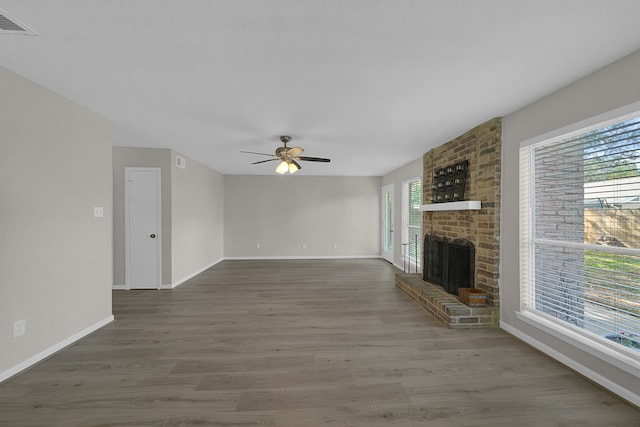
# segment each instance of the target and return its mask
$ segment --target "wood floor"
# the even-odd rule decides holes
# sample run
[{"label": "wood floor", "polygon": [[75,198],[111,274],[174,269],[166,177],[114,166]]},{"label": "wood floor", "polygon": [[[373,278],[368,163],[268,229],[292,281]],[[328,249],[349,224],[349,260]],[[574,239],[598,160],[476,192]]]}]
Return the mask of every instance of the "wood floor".
[{"label": "wood floor", "polygon": [[504,426],[513,427],[526,426],[640,426],[640,411],[535,351],[499,329],[451,330],[441,327],[421,308],[394,286],[394,268],[382,260],[328,260],[224,261],[172,291],[121,291],[113,293],[116,321],[22,374],[0,385],[0,426],[28,426],[249,426],[309,427],[328,426]]}]

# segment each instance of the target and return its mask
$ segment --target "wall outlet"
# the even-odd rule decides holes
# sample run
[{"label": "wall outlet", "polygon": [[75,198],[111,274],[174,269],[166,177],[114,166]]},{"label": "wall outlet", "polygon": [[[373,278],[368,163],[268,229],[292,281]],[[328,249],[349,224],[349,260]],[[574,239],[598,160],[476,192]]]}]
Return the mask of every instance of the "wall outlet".
[{"label": "wall outlet", "polygon": [[177,167],[182,169],[186,169],[186,159],[183,157],[176,155],[176,165]]},{"label": "wall outlet", "polygon": [[94,207],[94,217],[98,218],[99,217],[104,217],[104,208],[102,207]]},{"label": "wall outlet", "polygon": [[256,249],[260,249],[260,243],[256,243]]},{"label": "wall outlet", "polygon": [[15,338],[24,335],[26,332],[26,319],[22,319],[17,321],[13,322],[13,337]]},{"label": "wall outlet", "polygon": [[335,250],[339,247],[338,246],[335,242],[333,245],[333,249]]},{"label": "wall outlet", "polygon": [[302,244],[302,249],[303,251],[307,249],[307,244],[305,243]]}]

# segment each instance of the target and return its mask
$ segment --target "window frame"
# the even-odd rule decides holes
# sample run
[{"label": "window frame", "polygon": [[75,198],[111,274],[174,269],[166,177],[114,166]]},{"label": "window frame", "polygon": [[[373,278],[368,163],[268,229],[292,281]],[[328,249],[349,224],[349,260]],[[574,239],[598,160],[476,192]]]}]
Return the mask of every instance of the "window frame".
[{"label": "window frame", "polygon": [[[535,266],[534,244],[543,240],[535,237],[533,202],[534,174],[532,150],[543,145],[552,143],[562,139],[570,138],[606,126],[640,116],[640,102],[638,102],[555,130],[521,142],[519,149],[519,205],[520,307],[515,313],[518,319],[565,342],[574,346],[635,376],[640,377],[640,359],[638,352],[611,342],[605,338],[546,314],[530,306],[533,277],[533,266]],[[579,243],[562,242],[561,246],[573,246],[579,249],[597,249],[598,251],[637,255],[639,251],[625,248],[609,247]],[[560,244],[558,242],[545,240],[544,243]],[[558,353],[550,349],[549,353]]]},{"label": "window frame", "polygon": [[415,227],[410,224],[410,200],[409,189],[411,184],[415,182],[420,182],[420,193],[422,196],[422,178],[418,176],[402,181],[402,238],[403,248],[407,245],[402,254],[403,266],[407,261],[409,266],[409,271],[415,270],[416,272],[421,269],[422,259],[422,253],[421,249],[422,241],[422,221],[421,221],[418,232],[419,239],[417,243],[418,257],[411,257],[411,246],[414,242],[409,242],[410,229]]}]

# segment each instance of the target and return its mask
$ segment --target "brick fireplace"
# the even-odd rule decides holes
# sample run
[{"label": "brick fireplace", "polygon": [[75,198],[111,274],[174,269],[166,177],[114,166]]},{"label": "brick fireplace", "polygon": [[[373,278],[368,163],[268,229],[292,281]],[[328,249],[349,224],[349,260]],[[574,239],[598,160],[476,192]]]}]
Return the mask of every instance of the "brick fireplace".
[{"label": "brick fireplace", "polygon": [[400,273],[396,276],[396,285],[426,309],[447,327],[485,327],[497,325],[499,320],[499,278],[500,198],[501,146],[502,118],[494,118],[474,128],[454,139],[424,154],[423,159],[423,204],[430,203],[433,179],[435,171],[455,163],[468,160],[468,167],[465,200],[481,200],[481,210],[441,210],[430,212],[423,212],[423,231],[425,235],[436,236],[452,241],[468,241],[474,248],[474,268],[472,281],[475,287],[487,292],[487,308],[470,308],[458,301],[457,297],[449,293],[438,284],[423,280],[421,273],[415,275]]}]

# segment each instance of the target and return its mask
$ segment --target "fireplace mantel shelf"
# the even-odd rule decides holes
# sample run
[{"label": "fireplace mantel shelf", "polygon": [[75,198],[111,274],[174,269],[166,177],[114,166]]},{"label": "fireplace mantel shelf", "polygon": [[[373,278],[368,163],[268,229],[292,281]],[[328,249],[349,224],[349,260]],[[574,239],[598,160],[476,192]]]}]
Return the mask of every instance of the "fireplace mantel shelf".
[{"label": "fireplace mantel shelf", "polygon": [[444,211],[467,210],[481,210],[481,201],[457,201],[455,202],[437,203],[421,205],[420,207],[420,211]]}]

